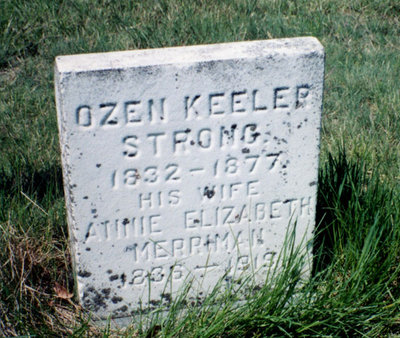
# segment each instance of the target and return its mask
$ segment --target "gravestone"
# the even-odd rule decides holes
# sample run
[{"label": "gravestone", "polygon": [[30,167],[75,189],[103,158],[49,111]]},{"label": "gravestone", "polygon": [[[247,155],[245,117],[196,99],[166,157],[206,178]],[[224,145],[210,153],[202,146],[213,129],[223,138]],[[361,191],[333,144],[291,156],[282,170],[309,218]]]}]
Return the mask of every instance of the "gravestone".
[{"label": "gravestone", "polygon": [[314,37],[245,42],[56,57],[55,73],[57,108],[69,231],[79,297],[83,306],[102,318],[127,316],[141,309],[168,302],[189,281],[199,295],[204,295],[222,278],[228,283],[243,274],[252,272],[261,284],[268,269],[275,264],[289,225],[296,223],[297,241],[309,240],[314,226],[324,66],[324,49]]}]

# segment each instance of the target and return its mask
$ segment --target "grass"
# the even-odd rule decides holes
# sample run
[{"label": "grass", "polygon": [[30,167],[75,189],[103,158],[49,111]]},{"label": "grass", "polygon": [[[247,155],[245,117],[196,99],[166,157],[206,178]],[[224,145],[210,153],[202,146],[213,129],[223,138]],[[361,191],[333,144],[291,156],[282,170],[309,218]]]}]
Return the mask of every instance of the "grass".
[{"label": "grass", "polygon": [[53,62],[56,55],[80,53],[311,35],[317,37],[326,48],[326,75],[322,135],[314,269],[313,277],[304,285],[298,285],[298,260],[292,260],[285,270],[259,291],[245,294],[247,301],[237,307],[230,291],[212,294],[200,308],[187,308],[184,314],[179,309],[179,300],[165,318],[155,317],[149,330],[134,326],[119,334],[151,336],[298,336],[302,335],[353,336],[384,336],[400,332],[399,289],[400,202],[398,188],[400,160],[400,44],[400,6],[396,0],[362,0],[348,2],[343,0],[256,1],[246,0],[209,2],[180,0],[176,1],[92,1],[0,0],[0,131],[0,335],[55,335],[115,335],[114,330],[96,328],[74,300],[57,297],[54,287],[57,283],[71,291],[73,284],[68,247],[53,85]]}]

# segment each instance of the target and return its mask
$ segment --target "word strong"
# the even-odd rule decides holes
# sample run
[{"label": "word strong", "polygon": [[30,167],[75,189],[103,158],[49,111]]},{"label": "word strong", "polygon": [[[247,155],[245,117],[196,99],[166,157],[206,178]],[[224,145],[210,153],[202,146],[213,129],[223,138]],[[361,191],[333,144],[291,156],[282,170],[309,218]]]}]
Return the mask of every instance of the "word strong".
[{"label": "word strong", "polygon": [[323,48],[315,38],[290,39],[248,42],[57,57],[55,71],[58,118],[69,229],[79,295],[82,305],[100,317],[127,317],[138,310],[170,301],[185,283],[192,282],[194,291],[204,295],[224,276],[227,284],[242,274],[254,273],[257,282],[263,283],[268,269],[274,266],[289,226],[296,224],[297,242],[310,239],[314,224],[316,198],[320,119],[322,102],[324,57]]}]

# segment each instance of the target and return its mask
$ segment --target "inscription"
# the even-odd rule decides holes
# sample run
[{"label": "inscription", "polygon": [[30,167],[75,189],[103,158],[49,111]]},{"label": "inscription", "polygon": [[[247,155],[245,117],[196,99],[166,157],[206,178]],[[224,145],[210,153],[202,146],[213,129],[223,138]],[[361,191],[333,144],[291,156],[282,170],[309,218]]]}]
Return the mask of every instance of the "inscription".
[{"label": "inscription", "polygon": [[[300,84],[296,86],[283,86],[272,88],[271,92],[265,89],[242,89],[229,92],[221,91],[210,93],[201,93],[193,95],[183,95],[181,110],[173,114],[179,113],[182,119],[189,120],[213,117],[221,117],[227,115],[240,116],[248,114],[266,113],[270,110],[285,109],[301,109],[307,106],[307,102],[312,94],[313,86],[309,84]],[[146,123],[165,123],[169,120],[168,97],[146,99],[138,98],[121,102],[102,102],[94,106],[84,104],[76,108],[76,124],[84,128],[96,126],[100,128],[108,128],[125,126],[129,127],[142,125]]]},{"label": "inscription", "polygon": [[255,181],[241,182],[233,182],[228,184],[212,185],[203,187],[199,187],[198,190],[202,202],[213,202],[216,200],[221,201],[238,199],[238,198],[242,199],[244,195],[245,196],[250,197],[259,195],[260,187],[260,180],[253,180]]},{"label": "inscription", "polygon": [[133,135],[127,135],[122,138],[123,149],[122,153],[126,159],[132,159],[141,154],[140,147],[146,147],[146,152],[148,151],[157,157],[163,153],[169,151],[177,155],[187,155],[195,149],[202,151],[212,151],[218,148],[222,149],[231,148],[241,145],[248,147],[263,144],[270,142],[270,131],[264,130],[255,123],[251,123],[239,128],[237,124],[233,124],[229,126],[225,126],[192,130],[188,128],[170,132],[150,133],[144,136]]},{"label": "inscription", "polygon": [[284,159],[285,155],[282,151],[277,153],[266,153],[262,155],[246,155],[242,158],[228,156],[224,159],[219,159],[212,163],[208,163],[208,168],[198,167],[193,168],[181,167],[176,163],[170,163],[162,167],[155,165],[150,165],[143,168],[135,168],[117,169],[112,171],[110,177],[111,186],[113,189],[126,188],[133,188],[142,184],[150,186],[161,183],[180,183],[186,175],[193,174],[217,177],[232,177],[253,175],[263,173],[273,172],[279,167],[283,169],[287,168],[288,161]]},{"label": "inscription", "polygon": [[155,192],[141,193],[138,194],[138,201],[139,207],[142,211],[143,209],[160,208],[166,206],[173,207],[178,206],[181,200],[182,195],[180,190],[171,190],[166,193],[162,191]]},{"label": "inscription", "polygon": [[86,105],[82,105],[84,106],[79,106],[76,111],[76,123],[81,126],[83,127],[87,127],[91,126],[92,122],[92,114],[91,107],[90,107]]},{"label": "inscription", "polygon": [[160,214],[153,214],[155,215],[126,218],[121,219],[92,222],[88,225],[85,237],[85,243],[109,241],[154,235],[161,235],[163,231],[161,223],[162,218]]},{"label": "inscription", "polygon": [[96,106],[83,105],[78,107],[76,111],[76,123],[81,127],[85,127],[86,128],[95,126],[106,129],[112,127],[127,126],[142,125],[144,122],[155,123],[167,122],[165,120],[167,113],[166,100],[165,96],[164,98],[143,100],[141,99],[122,102],[112,102],[101,103]]},{"label": "inscription", "polygon": [[210,117],[220,117],[228,114],[233,115],[237,114],[241,115],[264,112],[268,112],[268,107],[273,109],[292,108],[296,109],[303,108],[310,93],[312,86],[308,84],[302,84],[294,87],[286,86],[272,88],[272,93],[259,89],[244,89],[230,92],[218,91],[212,93],[206,94],[199,93],[199,94],[185,96],[184,101],[184,116],[186,120],[198,119]]},{"label": "inscription", "polygon": [[[203,298],[222,277],[223,287],[254,275],[254,285],[261,284],[278,260],[289,224],[296,225],[296,243],[301,238],[310,239],[314,222],[320,113],[323,81],[323,50],[313,38],[295,41],[265,42],[261,41],[211,47],[200,46],[168,51],[145,51],[85,56],[63,56],[56,59],[56,93],[68,217],[74,263],[82,305],[102,319],[124,316],[158,304],[168,306],[184,285],[194,285],[188,294],[190,303],[193,291]],[[241,59],[225,57],[237,52]]]},{"label": "inscription", "polygon": [[214,227],[229,226],[237,224],[244,224],[252,222],[257,222],[271,220],[287,219],[289,220],[309,216],[312,199],[311,197],[304,197],[302,198],[296,198],[288,199],[283,201],[279,200],[275,200],[269,203],[263,202],[259,202],[252,204],[244,204],[240,206],[227,205],[225,206],[218,206],[214,208],[186,210],[184,214],[184,223],[186,229],[210,228]]},{"label": "inscription", "polygon": [[116,189],[122,186],[128,187],[132,187],[136,185],[141,181],[146,184],[150,184],[162,182],[180,182],[181,180],[180,169],[178,164],[172,163],[160,168],[155,165],[148,166],[143,169],[140,174],[139,169],[133,168],[126,169],[122,170],[114,170],[111,175],[111,186]]},{"label": "inscription", "polygon": [[[111,190],[129,189],[133,192],[131,203],[143,215],[109,220],[97,221],[98,215],[93,216],[94,221],[88,224],[84,243],[116,243],[135,265],[153,261],[157,265],[147,269],[137,268],[123,278],[115,278],[111,282],[122,283],[117,287],[124,289],[130,286],[142,286],[147,283],[160,284],[169,281],[182,281],[193,272],[199,272],[202,279],[209,269],[220,269],[219,263],[210,262],[205,265],[196,265],[191,273],[180,264],[167,267],[171,259],[178,261],[190,257],[212,257],[211,254],[230,255],[222,268],[227,272],[227,278],[233,278],[233,272],[267,268],[273,266],[276,252],[265,247],[265,243],[273,236],[262,224],[299,219],[309,216],[313,197],[290,198],[285,200],[260,201],[263,185],[260,179],[266,175],[285,174],[289,163],[285,147],[287,140],[272,135],[269,124],[261,124],[258,120],[234,121],[250,114],[266,114],[273,111],[286,112],[306,107],[312,94],[312,85],[306,84],[293,87],[287,86],[274,87],[269,94],[260,89],[212,92],[184,96],[181,112],[174,111],[184,122],[232,115],[230,123],[209,126],[169,128],[163,130],[144,132],[128,131],[121,139],[121,155],[127,165],[110,171]],[[76,109],[76,123],[85,130],[94,127],[105,130],[124,126],[142,128],[146,124],[162,124],[171,121],[169,97],[101,103],[97,106],[81,105]],[[184,204],[183,184],[188,176],[214,178],[216,182],[194,185],[192,191],[196,192],[200,207],[178,209]],[[166,208],[177,208],[180,214],[175,215],[183,237],[167,238],[168,232],[161,212]],[[181,164],[181,160],[198,153],[215,154],[219,150],[225,153],[200,165]],[[176,161],[164,163],[148,160],[149,155],[156,160],[168,154],[173,155]],[[233,204],[243,199],[255,202]],[[246,254],[250,247],[256,251],[253,255]],[[253,224],[258,226],[243,230]],[[231,256],[231,252],[240,254]]]},{"label": "inscription", "polygon": [[[165,261],[172,257],[177,259],[197,255],[201,255],[206,256],[214,252],[231,252],[248,244],[249,242],[246,234],[241,230],[234,233],[229,230],[222,232],[211,233],[204,235],[193,235],[180,238],[174,238],[170,240],[150,240],[140,243],[135,243],[125,246],[123,251],[130,254],[132,258],[135,262],[143,262],[159,260]],[[251,241],[251,245],[255,247],[262,245],[259,239],[255,241]],[[263,242],[266,231],[258,234],[262,236],[261,240]]]},{"label": "inscription", "polygon": [[[136,287],[145,285],[146,283],[153,284],[153,283],[163,285],[168,281],[183,281],[193,276],[193,272],[201,273],[199,277],[202,279],[205,273],[212,273],[213,269],[222,267],[219,264],[214,263],[195,267],[192,272],[180,264],[176,264],[169,267],[165,265],[156,266],[150,269],[134,269],[128,277],[129,282],[121,285],[122,287],[127,288],[130,286]],[[277,252],[270,250],[265,250],[267,251],[256,254],[246,254],[235,257],[229,257],[223,267],[224,271],[228,271],[227,277],[228,279],[232,278],[234,274],[240,273],[241,271],[252,270],[259,273],[274,266],[276,259]]]},{"label": "inscription", "polygon": [[[100,106],[99,106],[103,116],[100,122],[100,125],[115,125],[118,123],[118,119],[116,115],[115,117],[114,110],[115,112],[116,103],[107,103],[105,104],[100,104]],[[105,110],[105,114],[104,112]]]},{"label": "inscription", "polygon": [[175,264],[169,269],[164,266],[160,266],[154,267],[150,270],[140,269],[134,269],[130,277],[129,285],[134,286],[139,286],[143,285],[147,282],[154,283],[164,283],[168,280],[176,281],[183,280],[186,274],[183,266],[179,264]]},{"label": "inscription", "polygon": [[[241,225],[272,220],[288,219],[299,219],[310,216],[313,197],[292,198],[283,200],[274,200],[270,202],[256,202],[252,204],[230,205],[225,205],[187,210],[183,212],[182,219],[176,224],[183,224],[181,229],[190,232],[200,229],[214,229],[229,228],[234,225]],[[146,238],[150,236],[163,236],[164,225],[163,227],[161,213],[146,216],[128,217],[120,219],[91,222],[88,226],[85,238],[85,243],[121,240],[137,238]],[[248,190],[249,196],[257,196],[260,182],[256,181],[250,181],[246,183],[237,183],[230,185],[215,187],[210,191],[208,187],[203,190],[204,199],[222,194],[226,191],[228,195],[218,200],[228,200],[240,195],[240,189]],[[177,204],[181,198],[179,190],[171,190],[165,197],[164,203],[161,192],[139,193],[139,204],[141,210],[156,208],[165,205],[171,206]],[[146,246],[142,249],[149,250]],[[196,236],[192,238],[201,238]]]}]

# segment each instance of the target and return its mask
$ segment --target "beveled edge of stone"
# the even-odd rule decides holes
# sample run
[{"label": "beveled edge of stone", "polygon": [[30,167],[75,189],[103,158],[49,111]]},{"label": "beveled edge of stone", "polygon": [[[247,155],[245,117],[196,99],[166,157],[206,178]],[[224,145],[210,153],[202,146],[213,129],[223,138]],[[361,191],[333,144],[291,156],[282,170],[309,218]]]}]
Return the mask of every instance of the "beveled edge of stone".
[{"label": "beveled edge of stone", "polygon": [[252,58],[264,56],[267,54],[280,54],[285,53],[292,54],[313,52],[324,56],[324,48],[316,37],[297,37],[293,38],[248,41],[201,45],[170,47],[151,49],[97,53],[56,56],[56,68],[58,72],[63,73],[118,69],[124,69],[134,67],[141,67],[163,65],[169,64],[203,62],[219,60],[240,59]]}]

